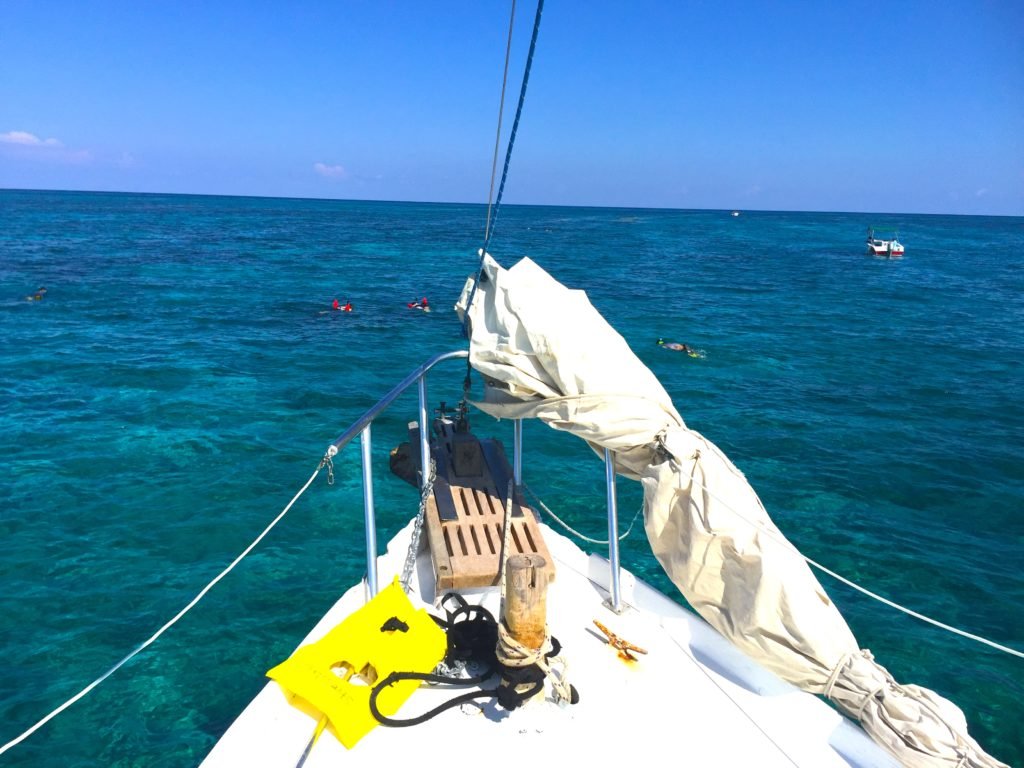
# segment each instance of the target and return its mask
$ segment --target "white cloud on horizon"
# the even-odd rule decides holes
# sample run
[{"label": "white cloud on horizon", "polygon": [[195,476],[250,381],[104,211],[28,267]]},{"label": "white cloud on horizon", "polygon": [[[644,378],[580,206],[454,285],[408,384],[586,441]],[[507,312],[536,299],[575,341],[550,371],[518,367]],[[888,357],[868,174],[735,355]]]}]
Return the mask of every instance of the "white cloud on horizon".
[{"label": "white cloud on horizon", "polygon": [[93,164],[95,160],[93,153],[87,149],[76,149],[65,146],[63,142],[55,138],[42,138],[28,131],[13,130],[0,133],[0,153],[7,157],[32,163],[41,163],[45,165],[63,165],[80,166]]},{"label": "white cloud on horizon", "polygon": [[347,178],[348,174],[344,167],[340,165],[328,165],[322,162],[318,162],[313,165],[314,171],[318,174],[327,178],[336,178],[340,179]]},{"label": "white cloud on horizon", "polygon": [[0,133],[0,143],[4,143],[15,144],[23,146],[59,147],[63,146],[62,142],[54,138],[42,139],[31,133],[24,131],[9,131],[5,133]]}]

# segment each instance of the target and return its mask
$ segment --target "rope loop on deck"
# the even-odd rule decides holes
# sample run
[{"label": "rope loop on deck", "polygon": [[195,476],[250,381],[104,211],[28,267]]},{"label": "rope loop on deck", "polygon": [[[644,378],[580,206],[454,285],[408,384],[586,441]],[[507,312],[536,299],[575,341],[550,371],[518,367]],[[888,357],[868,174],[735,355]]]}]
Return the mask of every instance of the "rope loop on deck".
[{"label": "rope loop on deck", "polygon": [[[498,639],[495,651],[498,662],[505,668],[525,670],[532,667],[538,670],[541,684],[546,679],[550,680],[555,701],[559,703],[577,703],[578,695],[573,687],[569,684],[567,676],[568,663],[560,654],[561,646],[558,640],[551,635],[549,630],[545,626],[545,641],[539,649],[532,649],[517,641],[510,633],[504,621],[498,621]],[[534,682],[532,675],[518,676],[514,673],[502,673],[511,688]],[[532,695],[540,691],[542,684],[527,694]]]}]

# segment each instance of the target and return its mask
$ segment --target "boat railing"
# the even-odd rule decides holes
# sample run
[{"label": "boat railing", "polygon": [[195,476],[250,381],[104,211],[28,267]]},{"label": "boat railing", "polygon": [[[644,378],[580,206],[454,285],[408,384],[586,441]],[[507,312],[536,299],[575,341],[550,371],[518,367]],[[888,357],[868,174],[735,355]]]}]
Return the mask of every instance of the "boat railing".
[{"label": "boat railing", "polygon": [[[468,350],[458,350],[435,355],[413,371],[354,422],[328,446],[326,457],[331,458],[358,436],[361,444],[362,483],[366,544],[367,586],[370,597],[378,593],[376,525],[372,465],[372,424],[394,401],[415,384],[418,391],[418,408],[420,472],[420,492],[430,476],[430,454],[426,380],[427,374],[439,363],[450,360],[468,358]],[[616,612],[622,611],[620,576],[615,470],[611,452],[606,449],[605,456],[609,541],[608,559],[610,564],[609,607]],[[513,433],[513,480],[517,489],[522,489],[522,419],[515,419]]]}]

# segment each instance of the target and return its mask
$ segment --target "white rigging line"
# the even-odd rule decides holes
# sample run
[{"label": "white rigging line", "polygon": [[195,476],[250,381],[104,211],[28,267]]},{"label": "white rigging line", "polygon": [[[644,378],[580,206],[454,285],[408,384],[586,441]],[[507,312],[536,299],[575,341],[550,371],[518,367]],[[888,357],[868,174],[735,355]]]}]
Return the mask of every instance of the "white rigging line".
[{"label": "white rigging line", "polygon": [[500,100],[495,143],[492,165],[484,241],[488,243],[490,236],[492,207],[497,165],[499,155],[504,105],[512,44],[515,12],[515,0],[512,0],[506,52]]},{"label": "white rigging line", "polygon": [[970,639],[1019,658],[1024,658],[1024,652],[995,642],[983,637],[944,623],[901,605],[863,587],[804,555],[779,533],[749,519],[718,496],[700,480],[691,474],[690,480],[701,488],[724,507],[749,525],[756,528],[783,546],[785,550],[800,558],[808,564],[867,596],[906,614],[932,625],[965,638]]},{"label": "white rigging line", "polygon": [[241,562],[279,522],[308,488],[324,466],[322,461],[310,478],[274,520],[233,561],[212,580],[177,614],[150,637],[106,672],[83,689],[77,694],[52,711],[20,735],[0,748],[0,756],[27,738],[48,722],[85,696],[119,669],[158,639],[163,633],[175,624],[201,600],[209,591]]},{"label": "white rigging line", "polygon": [[[610,539],[600,539],[592,538],[575,529],[570,526],[553,512],[529,487],[524,484],[523,488],[528,492],[531,497],[544,511],[549,516],[561,526],[565,530],[581,540],[597,545],[605,546],[610,543]],[[621,541],[628,537],[631,532],[636,521],[644,509],[642,504],[637,510],[632,519],[626,531],[617,538]]]},{"label": "white rigging line", "polygon": [[1024,658],[1024,652],[995,642],[983,637],[944,623],[894,602],[863,587],[805,556],[801,555],[807,563],[852,588],[882,603],[913,617],[954,634],[970,639],[1019,658]]}]

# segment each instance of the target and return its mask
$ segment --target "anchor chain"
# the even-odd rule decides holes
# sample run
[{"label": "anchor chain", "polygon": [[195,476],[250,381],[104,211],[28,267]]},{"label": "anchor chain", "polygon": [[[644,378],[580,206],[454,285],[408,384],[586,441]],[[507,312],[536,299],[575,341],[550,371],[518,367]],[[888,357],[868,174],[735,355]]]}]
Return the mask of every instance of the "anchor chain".
[{"label": "anchor chain", "polygon": [[436,463],[432,457],[430,463],[429,475],[421,493],[418,513],[414,524],[409,547],[403,569],[401,584],[406,593],[410,593],[412,572],[414,567],[419,547],[425,516],[427,500],[431,495],[436,474]]}]

